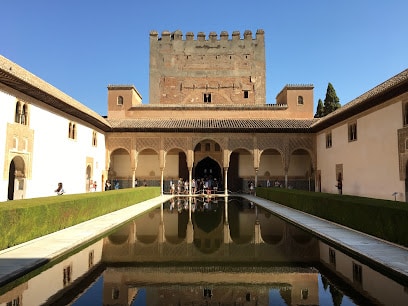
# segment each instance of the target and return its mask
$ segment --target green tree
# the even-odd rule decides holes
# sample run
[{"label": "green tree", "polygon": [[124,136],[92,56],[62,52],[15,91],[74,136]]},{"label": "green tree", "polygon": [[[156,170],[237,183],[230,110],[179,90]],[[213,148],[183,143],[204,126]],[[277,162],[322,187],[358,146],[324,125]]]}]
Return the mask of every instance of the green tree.
[{"label": "green tree", "polygon": [[314,116],[316,118],[320,118],[324,116],[324,108],[323,103],[321,99],[319,99],[318,102],[316,113]]},{"label": "green tree", "polygon": [[332,112],[341,107],[341,105],[339,101],[339,99],[336,94],[336,92],[332,84],[330,83],[328,83],[328,85],[326,93],[326,97],[324,101],[324,115],[330,114]]}]

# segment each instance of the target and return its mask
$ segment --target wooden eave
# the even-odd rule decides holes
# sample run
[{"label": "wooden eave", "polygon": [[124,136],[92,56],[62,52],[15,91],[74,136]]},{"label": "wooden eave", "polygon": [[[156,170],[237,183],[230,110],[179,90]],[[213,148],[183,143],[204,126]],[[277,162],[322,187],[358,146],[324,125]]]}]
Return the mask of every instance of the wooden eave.
[{"label": "wooden eave", "polygon": [[407,69],[393,77],[370,90],[333,112],[329,114],[312,124],[311,129],[312,132],[318,132],[346,120],[351,117],[379,105],[408,92],[408,69]]},{"label": "wooden eave", "polygon": [[35,99],[49,106],[86,122],[104,131],[110,131],[110,126],[107,120],[95,112],[51,85],[21,67],[10,61],[2,56],[0,56],[0,82],[11,88]]}]

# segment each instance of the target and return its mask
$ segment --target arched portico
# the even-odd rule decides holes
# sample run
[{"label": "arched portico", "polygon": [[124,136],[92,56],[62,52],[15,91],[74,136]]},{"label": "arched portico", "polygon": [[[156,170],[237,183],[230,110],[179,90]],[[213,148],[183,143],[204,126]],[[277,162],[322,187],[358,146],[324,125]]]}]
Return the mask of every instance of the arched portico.
[{"label": "arched portico", "polygon": [[308,190],[314,190],[314,172],[313,159],[312,159],[309,151],[303,148],[297,148],[291,152],[289,161],[288,162],[289,167],[287,173],[289,180],[287,178],[287,186],[292,188]]},{"label": "arched portico", "polygon": [[314,142],[312,136],[279,133],[279,134],[264,133],[254,134],[243,133],[237,134],[219,133],[167,132],[160,133],[148,133],[138,132],[128,136],[125,141],[123,137],[110,137],[107,147],[113,150],[110,160],[109,175],[111,179],[116,175],[127,182],[122,187],[132,187],[132,180],[137,178],[140,187],[145,180],[149,186],[161,186],[163,192],[169,192],[169,181],[181,178],[185,181],[204,177],[214,172],[211,176],[220,178],[219,190],[236,192],[240,191],[247,192],[250,179],[257,186],[266,186],[266,180],[270,179],[272,186],[277,178],[282,186],[309,189],[309,180],[312,191],[314,187],[314,179],[316,159]]},{"label": "arched portico", "polygon": [[258,173],[258,185],[265,187],[268,179],[272,187],[276,181],[280,184],[284,185],[285,178],[284,159],[282,154],[283,153],[276,149],[266,149],[261,152],[259,168]]},{"label": "arched portico", "polygon": [[242,191],[247,192],[249,191],[248,184],[250,181],[254,182],[256,173],[255,174],[253,155],[250,151],[244,148],[237,148],[231,152],[228,170],[228,190],[233,192],[237,192]]},{"label": "arched portico", "polygon": [[115,188],[119,187],[120,188],[128,188],[132,186],[132,177],[131,164],[130,153],[126,149],[122,148],[117,148],[111,153],[110,158],[109,167],[108,178],[113,184],[111,185]]}]

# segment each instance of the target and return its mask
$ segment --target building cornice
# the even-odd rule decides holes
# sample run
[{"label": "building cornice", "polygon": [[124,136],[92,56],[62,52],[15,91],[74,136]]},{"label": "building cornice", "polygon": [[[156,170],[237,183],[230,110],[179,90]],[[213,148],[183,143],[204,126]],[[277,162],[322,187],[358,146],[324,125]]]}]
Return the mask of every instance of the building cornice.
[{"label": "building cornice", "polygon": [[51,107],[64,112],[70,115],[86,122],[104,131],[110,131],[110,125],[107,120],[97,113],[71,97],[61,91],[8,59],[0,55],[0,82],[11,88],[23,93]]},{"label": "building cornice", "polygon": [[408,93],[408,68],[400,73],[389,79],[363,94],[331,113],[312,124],[311,128],[313,132],[318,132],[331,126],[341,122],[353,116],[390,100],[404,93]]}]

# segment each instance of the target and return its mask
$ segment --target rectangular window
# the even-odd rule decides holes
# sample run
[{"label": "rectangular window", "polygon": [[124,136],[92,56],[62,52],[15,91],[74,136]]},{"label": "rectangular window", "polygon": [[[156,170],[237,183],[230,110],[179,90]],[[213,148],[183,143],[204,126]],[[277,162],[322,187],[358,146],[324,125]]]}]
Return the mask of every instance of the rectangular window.
[{"label": "rectangular window", "polygon": [[94,263],[94,250],[93,250],[89,252],[88,261],[88,268],[89,268],[93,267]]},{"label": "rectangular window", "polygon": [[348,137],[349,141],[356,141],[357,139],[357,123],[355,122],[350,124],[349,123],[348,130]]},{"label": "rectangular window", "polygon": [[306,288],[302,289],[301,290],[301,299],[303,300],[307,300],[308,298],[308,289]]},{"label": "rectangular window", "polygon": [[333,264],[331,265],[336,266],[336,254],[334,249],[329,248],[329,260],[330,264]]},{"label": "rectangular window", "polygon": [[211,93],[204,93],[203,97],[203,101],[206,103],[211,103]]},{"label": "rectangular window", "polygon": [[118,288],[112,288],[112,299],[114,300],[118,300],[119,298],[119,293],[120,293]]},{"label": "rectangular window", "polygon": [[123,104],[123,97],[122,96],[118,96],[117,99],[117,105],[122,106]]},{"label": "rectangular window", "polygon": [[249,95],[249,93],[246,89],[244,92],[244,99],[248,99]]},{"label": "rectangular window", "polygon": [[331,148],[332,146],[332,133],[330,132],[326,134],[326,148]]},{"label": "rectangular window", "polygon": [[211,150],[210,145],[210,143],[206,143],[205,146],[205,151],[208,152]]},{"label": "rectangular window", "polygon": [[92,136],[92,146],[95,147],[97,146],[97,135],[96,131],[93,131]]},{"label": "rectangular window", "polygon": [[362,266],[359,264],[353,262],[353,282],[355,283],[362,284]]},{"label": "rectangular window", "polygon": [[72,281],[72,265],[69,265],[63,268],[63,285],[65,286],[71,283]]}]

